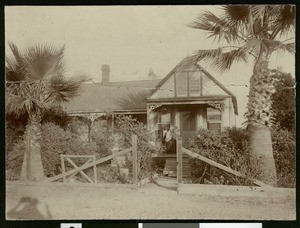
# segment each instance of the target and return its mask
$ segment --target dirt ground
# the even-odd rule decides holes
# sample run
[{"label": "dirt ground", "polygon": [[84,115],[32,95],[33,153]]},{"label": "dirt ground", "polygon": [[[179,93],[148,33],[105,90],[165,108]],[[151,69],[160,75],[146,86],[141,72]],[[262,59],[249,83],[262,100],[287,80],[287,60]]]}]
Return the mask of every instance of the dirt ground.
[{"label": "dirt ground", "polygon": [[91,188],[64,186],[41,186],[37,185],[33,186],[6,183],[6,218],[9,220],[29,220],[56,219],[60,220],[67,219],[71,220],[78,219],[133,219],[137,220],[144,219],[225,219],[260,220],[294,220],[296,216],[296,212],[295,198],[282,200],[268,200],[250,197],[228,197],[196,195],[178,195],[174,189],[162,187],[155,184],[149,184],[137,190],[122,188]]}]

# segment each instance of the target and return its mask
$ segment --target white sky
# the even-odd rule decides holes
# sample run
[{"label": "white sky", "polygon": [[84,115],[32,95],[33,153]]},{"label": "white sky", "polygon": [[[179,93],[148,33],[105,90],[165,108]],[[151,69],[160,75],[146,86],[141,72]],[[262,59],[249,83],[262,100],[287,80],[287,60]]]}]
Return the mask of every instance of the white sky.
[{"label": "white sky", "polygon": [[[190,28],[186,25],[194,20],[201,11],[207,9],[217,12],[218,6],[203,6],[198,6],[69,6],[5,6],[5,41],[12,41],[21,49],[37,43],[43,44],[47,43],[60,45],[66,44],[65,60],[68,68],[69,75],[84,74],[94,78],[95,82],[101,82],[101,66],[109,63],[111,70],[111,81],[146,79],[150,68],[162,79],[177,63],[187,55],[198,49],[214,48],[218,45],[207,39],[202,31]],[[243,115],[246,107],[248,87],[231,85],[248,85],[251,74],[251,64],[245,65],[237,64],[229,71],[222,73],[206,68],[214,77],[222,83],[237,96],[239,111],[237,119],[237,127],[244,121]],[[295,58],[288,54],[281,54],[273,57],[270,63],[271,68],[281,66],[284,71],[295,74]],[[5,54],[9,54],[8,48]]]}]

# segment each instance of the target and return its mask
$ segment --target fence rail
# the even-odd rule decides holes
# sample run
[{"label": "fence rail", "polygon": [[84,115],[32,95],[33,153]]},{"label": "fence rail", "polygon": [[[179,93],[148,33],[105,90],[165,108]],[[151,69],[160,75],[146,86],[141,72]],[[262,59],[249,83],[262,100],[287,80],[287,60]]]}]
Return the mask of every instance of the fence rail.
[{"label": "fence rail", "polygon": [[[179,138],[178,136],[176,145],[177,151],[177,160],[178,164],[177,173],[177,180],[178,184],[181,184],[182,182],[182,173],[183,175],[182,168],[182,157],[183,153],[184,153],[192,157],[200,160],[220,169],[239,177],[246,177],[243,174],[226,166],[225,166],[214,161],[201,155],[191,151],[187,149],[182,147],[182,140],[180,136]],[[260,181],[253,179],[253,183],[259,186],[264,187],[273,187]]]},{"label": "fence rail", "polygon": [[[131,152],[132,152],[133,164],[133,185],[137,187],[138,185],[138,168],[137,145],[137,136],[133,134],[132,139],[132,147],[125,149],[121,151],[100,159],[96,160],[96,157],[93,155],[62,155],[61,158],[62,174],[49,178],[45,179],[44,182],[52,182],[61,179],[65,182],[66,182],[66,177],[71,175],[73,176],[79,173],[91,184],[96,184],[97,182],[97,171],[96,166],[119,156],[122,156]],[[82,166],[78,167],[70,158],[88,158],[87,162],[85,162]],[[82,171],[86,169],[93,167],[94,169],[94,181]],[[66,172],[65,169],[65,160],[69,162],[69,163],[75,168],[71,170]]]}]

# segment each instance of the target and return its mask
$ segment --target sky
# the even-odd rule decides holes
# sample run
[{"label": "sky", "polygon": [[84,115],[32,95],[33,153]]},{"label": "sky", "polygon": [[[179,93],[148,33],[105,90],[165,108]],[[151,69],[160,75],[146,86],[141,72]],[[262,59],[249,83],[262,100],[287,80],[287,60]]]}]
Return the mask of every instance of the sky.
[{"label": "sky", "polygon": [[[150,67],[159,78],[166,76],[183,58],[197,50],[217,47],[217,44],[206,38],[206,34],[199,30],[195,30],[187,26],[204,10],[209,10],[216,13],[220,10],[218,6],[197,6],[63,6],[5,6],[5,29],[6,55],[11,55],[7,46],[8,41],[14,42],[21,50],[35,44],[41,44],[66,45],[65,60],[69,76],[83,74],[93,78],[93,82],[101,82],[101,65],[106,64],[110,65],[110,81],[121,81],[147,79]],[[245,121],[243,115],[246,109],[247,97],[252,69],[252,65],[236,64],[228,71],[222,73],[210,69],[207,65],[200,62],[212,75],[237,96],[239,111],[239,115],[236,120],[238,127]],[[293,55],[282,54],[273,56],[270,62],[270,68],[281,67],[283,71],[295,75],[295,59]]]}]

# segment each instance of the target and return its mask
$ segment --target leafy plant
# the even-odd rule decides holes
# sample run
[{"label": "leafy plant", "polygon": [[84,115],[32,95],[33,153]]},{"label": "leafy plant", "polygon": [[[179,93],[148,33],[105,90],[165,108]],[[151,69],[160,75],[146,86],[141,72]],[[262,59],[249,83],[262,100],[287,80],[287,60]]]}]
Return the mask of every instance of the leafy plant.
[{"label": "leafy plant", "polygon": [[[139,168],[138,178],[140,180],[151,175],[153,171],[152,168],[152,154],[156,152],[156,148],[150,144],[152,137],[146,125],[138,121],[130,116],[120,115],[115,117],[115,133],[120,134],[120,139],[119,143],[120,149],[124,149],[130,147],[132,142],[132,135],[137,135],[138,141],[137,149],[138,151],[138,161],[140,165]],[[130,156],[128,160],[127,166],[132,174],[132,164]]]},{"label": "leafy plant", "polygon": [[278,178],[278,186],[285,187],[296,187],[296,140],[293,132],[277,127],[274,127],[272,131],[272,137],[274,154],[276,167]]},{"label": "leafy plant", "polygon": [[258,167],[259,159],[251,156],[248,140],[249,135],[246,130],[235,128],[228,128],[221,132],[202,129],[197,132],[197,136],[193,139],[189,141],[188,148],[194,152],[198,153],[212,160],[242,173],[244,176],[243,178],[233,175],[210,165],[198,159],[192,159],[191,162],[193,182],[210,184],[243,185],[253,185],[252,179],[257,177],[261,173]]}]

